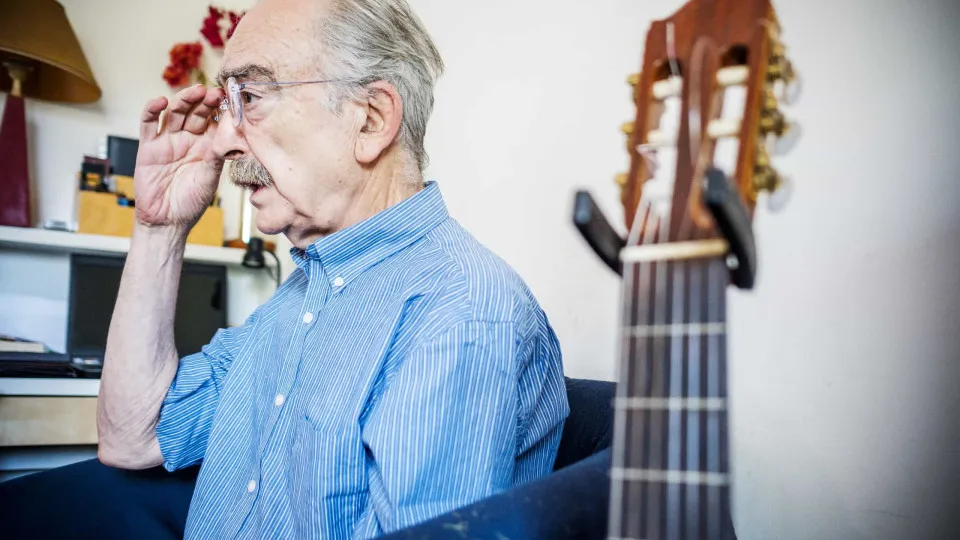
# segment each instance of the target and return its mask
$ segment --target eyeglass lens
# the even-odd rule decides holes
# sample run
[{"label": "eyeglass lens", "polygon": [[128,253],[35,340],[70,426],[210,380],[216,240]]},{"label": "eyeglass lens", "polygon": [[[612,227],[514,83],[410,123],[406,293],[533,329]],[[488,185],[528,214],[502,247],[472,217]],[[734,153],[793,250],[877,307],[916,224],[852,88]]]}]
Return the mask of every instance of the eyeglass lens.
[{"label": "eyeglass lens", "polygon": [[234,77],[230,77],[227,81],[228,100],[230,111],[233,117],[234,126],[238,126],[241,124],[243,111],[241,97],[240,93],[241,87]]}]

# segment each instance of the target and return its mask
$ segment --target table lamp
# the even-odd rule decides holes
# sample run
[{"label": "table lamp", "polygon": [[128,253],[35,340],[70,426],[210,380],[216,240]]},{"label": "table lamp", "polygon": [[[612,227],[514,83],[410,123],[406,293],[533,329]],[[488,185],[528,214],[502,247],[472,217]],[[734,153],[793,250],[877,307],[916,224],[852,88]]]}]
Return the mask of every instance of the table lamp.
[{"label": "table lamp", "polygon": [[84,103],[98,101],[102,92],[94,77],[62,6],[56,0],[3,0],[0,8],[0,91],[8,93],[0,126],[0,225],[30,227],[32,204],[29,177],[24,97],[56,102]]}]

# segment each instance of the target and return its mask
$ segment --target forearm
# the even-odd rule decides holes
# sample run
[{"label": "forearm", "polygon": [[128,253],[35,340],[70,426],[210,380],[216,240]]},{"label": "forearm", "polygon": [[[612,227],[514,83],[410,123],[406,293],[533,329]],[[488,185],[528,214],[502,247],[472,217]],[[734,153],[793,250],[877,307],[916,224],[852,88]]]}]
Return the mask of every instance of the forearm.
[{"label": "forearm", "polygon": [[185,245],[186,232],[167,228],[150,228],[137,224],[134,229],[131,245],[124,268],[107,341],[98,407],[99,454],[101,460],[110,465],[126,468],[140,468],[159,465],[162,461],[155,430],[162,402],[177,371],[178,359],[174,338],[174,316]]}]

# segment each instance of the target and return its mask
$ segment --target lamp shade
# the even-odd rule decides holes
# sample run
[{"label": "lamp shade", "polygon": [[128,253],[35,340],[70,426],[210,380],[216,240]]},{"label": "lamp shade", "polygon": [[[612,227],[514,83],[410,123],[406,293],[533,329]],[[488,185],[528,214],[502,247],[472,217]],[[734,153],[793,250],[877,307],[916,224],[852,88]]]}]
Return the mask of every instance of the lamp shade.
[{"label": "lamp shade", "polygon": [[[47,101],[80,103],[98,101],[101,96],[101,91],[94,77],[62,5],[54,0],[3,0],[0,4],[0,62],[10,60],[30,66],[30,71],[22,86],[22,95]],[[5,69],[0,68],[0,91],[10,93],[13,81]]]}]

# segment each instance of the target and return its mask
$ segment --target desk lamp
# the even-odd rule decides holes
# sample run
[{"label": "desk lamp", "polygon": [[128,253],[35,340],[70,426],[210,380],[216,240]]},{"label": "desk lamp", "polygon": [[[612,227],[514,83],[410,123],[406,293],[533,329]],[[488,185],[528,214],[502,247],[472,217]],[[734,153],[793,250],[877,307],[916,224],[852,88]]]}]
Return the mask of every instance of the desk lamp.
[{"label": "desk lamp", "polygon": [[24,98],[29,97],[53,102],[84,103],[98,101],[102,93],[93,75],[63,7],[56,0],[3,0],[0,6],[0,90],[8,94],[0,123],[0,225],[30,227],[32,206],[28,164],[26,124]]}]

